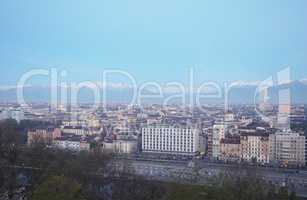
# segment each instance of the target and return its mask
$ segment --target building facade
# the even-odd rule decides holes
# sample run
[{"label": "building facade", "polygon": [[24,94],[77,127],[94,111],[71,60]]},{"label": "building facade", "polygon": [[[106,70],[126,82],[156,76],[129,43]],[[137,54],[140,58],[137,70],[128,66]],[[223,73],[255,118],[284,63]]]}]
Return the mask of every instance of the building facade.
[{"label": "building facade", "polygon": [[80,126],[65,126],[62,128],[62,132],[68,134],[72,134],[80,136],[83,136],[90,135],[90,133],[88,129],[84,127]]},{"label": "building facade", "polygon": [[150,126],[142,128],[142,152],[165,153],[176,154],[189,155],[193,155],[199,152],[204,152],[204,147],[203,138],[199,130],[195,128],[181,128],[169,126],[160,125],[156,126]]},{"label": "building facade", "polygon": [[103,144],[103,151],[107,152],[123,154],[129,154],[136,153],[138,150],[138,141],[136,140],[114,140],[112,141],[104,141]]},{"label": "building facade", "polygon": [[58,128],[40,128],[36,129],[32,129],[28,131],[27,136],[27,141],[28,145],[31,145],[35,143],[40,143],[51,144],[54,139],[61,137],[61,130]]},{"label": "building facade", "polygon": [[240,139],[241,147],[241,159],[245,161],[252,162],[265,163],[269,163],[269,134],[264,132],[251,132],[249,133],[241,133]]},{"label": "building facade", "polygon": [[270,134],[269,140],[270,144],[270,162],[285,165],[292,165],[305,166],[305,140],[306,142],[305,136],[301,135],[298,133],[287,131],[283,131],[285,132],[278,132],[275,134]]},{"label": "building facade", "polygon": [[228,161],[239,161],[241,158],[241,152],[240,137],[229,137],[221,140],[220,158],[221,160]]},{"label": "building facade", "polygon": [[225,138],[225,133],[227,128],[226,125],[222,124],[216,124],[213,126],[212,137],[212,157],[216,159],[218,159],[220,156],[221,144],[221,140]]},{"label": "building facade", "polygon": [[81,140],[81,138],[77,137],[60,137],[62,138],[58,138],[53,141],[53,146],[56,148],[64,150],[75,151],[89,151],[90,149],[90,143],[86,141]]},{"label": "building facade", "polygon": [[212,157],[212,150],[213,140],[212,142],[213,137],[212,139],[213,130],[212,128],[208,128],[202,131],[205,133],[206,139],[206,154],[208,157]]}]

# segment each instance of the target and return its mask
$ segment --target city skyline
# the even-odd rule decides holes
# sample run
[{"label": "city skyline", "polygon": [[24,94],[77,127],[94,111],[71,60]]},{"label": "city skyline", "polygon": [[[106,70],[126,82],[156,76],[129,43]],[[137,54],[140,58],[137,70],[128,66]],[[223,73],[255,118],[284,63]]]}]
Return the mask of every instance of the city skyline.
[{"label": "city skyline", "polygon": [[185,200],[189,199],[224,200],[250,199],[273,200],[307,199],[307,0],[196,0],[192,1],[174,0],[163,1],[125,0],[87,0],[1,0],[0,6],[0,200]]}]

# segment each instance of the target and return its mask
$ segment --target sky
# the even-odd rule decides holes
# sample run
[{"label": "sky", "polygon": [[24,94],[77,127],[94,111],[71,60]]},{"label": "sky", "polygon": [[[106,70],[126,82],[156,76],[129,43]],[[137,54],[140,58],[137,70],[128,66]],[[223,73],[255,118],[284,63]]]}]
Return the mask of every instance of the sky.
[{"label": "sky", "polygon": [[[126,71],[134,77],[138,82],[151,81],[163,82],[176,81],[188,82],[188,71],[191,66],[194,70],[196,82],[209,81],[230,81],[237,80],[250,81],[263,80],[286,67],[291,67],[292,79],[298,79],[307,78],[307,0],[218,0],[214,1],[204,0],[185,1],[181,0],[156,0],[152,1],[136,0],[114,0],[110,1],[100,0],[85,1],[81,0],[0,0],[0,85],[14,85],[21,76],[27,71],[40,68],[47,69],[54,67],[60,70],[67,70],[67,80],[76,81],[93,80],[100,80],[102,72],[107,69],[118,69]],[[44,78],[33,80],[36,84],[43,84]],[[113,77],[113,82],[121,81],[120,77]]]}]

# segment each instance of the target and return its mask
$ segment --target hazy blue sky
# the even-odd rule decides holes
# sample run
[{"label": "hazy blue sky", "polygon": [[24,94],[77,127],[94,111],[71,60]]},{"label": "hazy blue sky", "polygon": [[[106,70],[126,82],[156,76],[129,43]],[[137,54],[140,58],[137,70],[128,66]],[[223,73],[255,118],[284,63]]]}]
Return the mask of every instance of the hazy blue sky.
[{"label": "hazy blue sky", "polygon": [[198,81],[213,80],[219,81],[242,80],[262,80],[288,66],[292,66],[293,78],[299,79],[307,76],[307,0],[223,0],[210,1],[204,0],[183,1],[177,0],[156,0],[152,1],[140,0],[127,1],[123,0],[98,0],[92,1],[72,0],[0,0],[0,85],[13,85],[22,73],[33,68],[40,68],[57,67],[70,70],[68,75],[70,79],[79,81],[86,80],[97,80],[103,69],[111,68],[124,69],[136,77],[138,81],[154,80],[162,82],[174,80],[188,80],[187,66],[194,66]]}]

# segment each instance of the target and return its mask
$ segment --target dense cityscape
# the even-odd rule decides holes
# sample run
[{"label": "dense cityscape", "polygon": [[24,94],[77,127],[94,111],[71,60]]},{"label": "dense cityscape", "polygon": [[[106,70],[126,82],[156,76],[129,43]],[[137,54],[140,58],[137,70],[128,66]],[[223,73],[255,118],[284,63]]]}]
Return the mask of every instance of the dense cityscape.
[{"label": "dense cityscape", "polygon": [[[110,105],[104,108],[99,106],[85,105],[75,107],[60,105],[56,106],[47,104],[31,104],[26,106],[6,103],[1,105],[1,120],[13,119],[20,124],[33,124],[23,132],[23,139],[21,145],[28,147],[34,146],[39,144],[48,149],[58,149],[73,153],[98,151],[109,155],[118,161],[129,160],[131,173],[159,181],[174,181],[175,177],[184,182],[187,177],[191,176],[190,170],[199,169],[196,183],[204,183],[211,177],[216,176],[230,167],[238,166],[255,167],[260,171],[265,180],[279,187],[289,187],[301,196],[306,196],[307,187],[306,158],[307,109],[304,104],[295,106],[285,105],[274,106],[266,104],[265,111],[269,121],[264,120],[255,112],[255,106],[249,105],[230,105],[226,113],[223,106],[209,105],[200,108],[183,107],[175,105],[164,106],[158,105],[143,106],[131,105]],[[288,117],[279,122],[278,117],[282,115]]]},{"label": "dense cityscape", "polygon": [[146,1],[142,0],[89,0],[0,0],[0,200],[307,200],[307,0],[195,0],[191,1],[171,0]]}]

